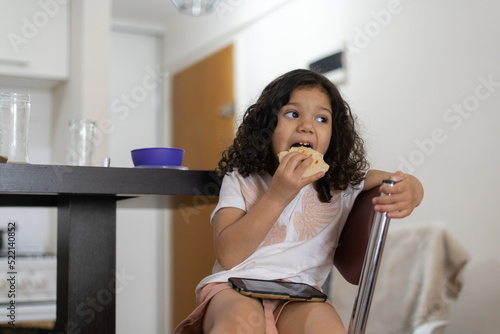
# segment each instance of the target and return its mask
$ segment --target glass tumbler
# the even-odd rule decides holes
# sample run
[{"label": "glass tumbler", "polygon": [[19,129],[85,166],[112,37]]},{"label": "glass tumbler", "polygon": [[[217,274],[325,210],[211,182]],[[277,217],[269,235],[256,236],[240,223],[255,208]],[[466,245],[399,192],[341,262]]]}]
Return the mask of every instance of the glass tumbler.
[{"label": "glass tumbler", "polygon": [[8,163],[29,163],[28,150],[30,111],[31,104],[30,95],[24,94],[0,92],[0,155],[4,156],[8,158]]},{"label": "glass tumbler", "polygon": [[93,164],[95,147],[95,136],[96,130],[95,121],[86,119],[74,119],[69,122],[70,142],[70,164],[78,166],[92,166]]}]

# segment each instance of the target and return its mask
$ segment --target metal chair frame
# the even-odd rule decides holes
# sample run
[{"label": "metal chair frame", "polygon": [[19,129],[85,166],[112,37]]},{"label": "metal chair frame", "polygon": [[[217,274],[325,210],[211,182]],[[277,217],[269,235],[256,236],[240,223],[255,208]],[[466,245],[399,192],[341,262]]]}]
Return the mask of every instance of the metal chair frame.
[{"label": "metal chair frame", "polygon": [[[388,232],[390,220],[385,213],[374,212],[372,201],[373,197],[381,195],[378,187],[361,193],[356,200],[339,239],[339,245],[333,262],[342,275],[350,282],[354,284],[359,284],[348,328],[348,334],[363,334],[365,331],[372,299],[375,287],[386,238]],[[394,181],[384,180],[384,185],[395,185]]]}]

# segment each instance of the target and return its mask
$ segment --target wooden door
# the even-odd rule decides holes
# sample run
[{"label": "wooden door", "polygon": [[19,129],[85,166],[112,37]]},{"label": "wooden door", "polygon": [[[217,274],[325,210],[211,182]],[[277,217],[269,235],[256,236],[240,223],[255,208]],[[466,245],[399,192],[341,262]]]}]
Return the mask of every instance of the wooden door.
[{"label": "wooden door", "polygon": [[[234,136],[234,116],[226,111],[234,104],[233,87],[233,52],[231,45],[175,75],[173,79],[173,145],[186,149],[184,165],[193,170],[214,170],[223,150],[229,146]],[[213,249],[212,230],[209,220],[210,214],[215,207],[218,199],[199,196],[174,198],[172,238],[173,290],[171,295],[173,299],[173,325],[180,323],[195,307],[194,289],[201,279],[210,274],[215,258]]]}]

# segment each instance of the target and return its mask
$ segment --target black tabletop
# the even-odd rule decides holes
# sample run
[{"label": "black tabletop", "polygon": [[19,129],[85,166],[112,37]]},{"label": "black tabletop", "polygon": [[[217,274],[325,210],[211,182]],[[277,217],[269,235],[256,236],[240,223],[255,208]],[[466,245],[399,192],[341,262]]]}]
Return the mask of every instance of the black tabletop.
[{"label": "black tabletop", "polygon": [[103,167],[89,167],[54,165],[20,164],[0,164],[0,206],[15,205],[18,201],[17,197],[22,196],[24,202],[30,196],[34,198],[40,198],[50,204],[50,199],[45,195],[105,195],[128,196],[151,195],[186,195],[217,196],[219,191],[219,180],[213,171],[164,169],[160,168],[125,168]]}]

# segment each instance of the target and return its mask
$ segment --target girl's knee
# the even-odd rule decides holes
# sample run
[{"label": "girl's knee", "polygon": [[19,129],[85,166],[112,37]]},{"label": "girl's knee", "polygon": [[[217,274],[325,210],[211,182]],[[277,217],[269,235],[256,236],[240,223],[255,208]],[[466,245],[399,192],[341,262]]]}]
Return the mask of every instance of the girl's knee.
[{"label": "girl's knee", "polygon": [[238,294],[228,293],[235,291],[226,290],[229,292],[222,295],[222,292],[215,296],[209,305],[205,315],[204,324],[205,333],[224,333],[239,334],[264,333],[265,325],[265,318],[263,308],[261,302],[257,299],[246,297]]},{"label": "girl's knee", "polygon": [[253,298],[243,296],[239,300],[234,302],[231,306],[229,311],[227,315],[230,316],[237,321],[240,326],[244,327],[252,327],[250,328],[264,327],[264,311],[260,300]]},{"label": "girl's knee", "polygon": [[345,334],[346,330],[342,321],[332,305],[324,303],[295,302],[287,305],[283,310],[278,320],[277,326],[279,332],[291,334],[296,333],[307,333],[311,332],[318,333],[326,333]]},{"label": "girl's knee", "polygon": [[233,318],[234,320],[233,325],[235,325],[236,330],[235,334],[258,333],[264,333],[265,325],[265,319],[264,314],[261,309],[242,307],[236,309]]}]

